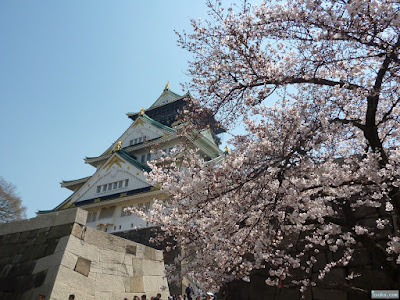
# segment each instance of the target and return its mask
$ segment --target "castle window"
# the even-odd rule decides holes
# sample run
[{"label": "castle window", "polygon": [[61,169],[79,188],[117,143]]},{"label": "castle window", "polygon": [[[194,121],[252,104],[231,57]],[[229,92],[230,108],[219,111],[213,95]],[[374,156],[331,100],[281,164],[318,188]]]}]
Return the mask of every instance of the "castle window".
[{"label": "castle window", "polygon": [[113,184],[113,189],[117,189],[117,184],[119,183],[115,182]]},{"label": "castle window", "polygon": [[130,211],[126,211],[124,210],[128,207],[123,207],[121,213],[121,217],[127,216],[131,215]]},{"label": "castle window", "polygon": [[87,216],[87,223],[92,222],[94,222],[96,220],[97,216],[97,212],[89,212]]},{"label": "castle window", "polygon": [[147,161],[150,161],[151,159],[151,153],[148,153],[147,156]]},{"label": "castle window", "polygon": [[101,186],[97,186],[97,193],[100,193],[101,191]]},{"label": "castle window", "polygon": [[107,185],[103,185],[103,191],[104,193],[107,189]]},{"label": "castle window", "polygon": [[139,210],[146,211],[150,210],[150,202],[146,202],[144,203],[138,203],[137,206]]},{"label": "castle window", "polygon": [[119,181],[118,184],[118,188],[122,188],[122,185],[123,181]]},{"label": "castle window", "polygon": [[108,190],[109,192],[112,188],[112,183],[109,183],[108,186]]},{"label": "castle window", "polygon": [[133,140],[130,140],[130,146],[133,145]]},{"label": "castle window", "polygon": [[129,186],[128,185],[129,179],[126,179],[125,182],[125,187]]}]

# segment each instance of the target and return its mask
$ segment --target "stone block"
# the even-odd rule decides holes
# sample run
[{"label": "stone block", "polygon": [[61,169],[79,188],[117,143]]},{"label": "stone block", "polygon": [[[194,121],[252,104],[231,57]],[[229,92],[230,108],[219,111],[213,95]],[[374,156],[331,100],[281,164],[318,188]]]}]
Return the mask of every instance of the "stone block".
[{"label": "stone block", "polygon": [[128,273],[128,277],[134,277],[134,275],[133,266],[131,265],[125,265],[126,268]]},{"label": "stone block", "polygon": [[[43,285],[26,292],[22,295],[21,300],[35,300],[38,298],[39,294],[42,294],[46,296],[46,300],[49,299],[51,299],[50,296],[53,286],[53,284],[45,284]],[[8,298],[11,299],[13,298]]]},{"label": "stone block", "polygon": [[91,261],[87,259],[80,257],[78,257],[74,271],[75,271],[85,276],[88,276],[90,272]]},{"label": "stone block", "polygon": [[21,232],[18,239],[18,242],[22,243],[26,242],[29,238],[29,235],[31,231],[24,231],[26,232]]},{"label": "stone block", "polygon": [[54,253],[61,251],[64,251],[66,248],[70,237],[68,236],[64,236],[66,237],[61,237],[58,241],[57,245],[54,251]]},{"label": "stone block", "polygon": [[62,265],[70,269],[74,269],[75,266],[78,258],[78,256],[68,251],[63,252],[65,253],[61,252],[55,252],[58,253],[64,254],[62,256],[61,265]]},{"label": "stone block", "polygon": [[111,250],[104,249],[100,249],[100,262],[107,263],[115,263],[122,264],[124,261],[124,252],[120,252]]},{"label": "stone block", "polygon": [[96,291],[95,295],[95,299],[108,300],[114,300],[111,293],[107,292],[102,292]]},{"label": "stone block", "polygon": [[13,264],[16,264],[22,262],[22,259],[23,255],[21,254],[17,254],[13,256],[11,260],[12,265]]},{"label": "stone block", "polygon": [[63,253],[61,252],[60,252],[44,257],[41,258],[36,261],[36,264],[32,273],[34,274],[51,268],[56,267],[61,263],[63,257]]},{"label": "stone block", "polygon": [[72,287],[69,286],[59,281],[57,281],[54,286],[52,291],[51,296],[49,299],[63,299],[67,300],[70,294],[72,294]]},{"label": "stone block", "polygon": [[132,265],[132,259],[136,258],[135,257],[134,255],[131,255],[127,253],[125,253],[124,258],[124,264],[127,265]]},{"label": "stone block", "polygon": [[20,232],[16,232],[18,233],[14,233],[10,235],[8,240],[7,243],[12,244],[13,244],[17,243],[21,234]]},{"label": "stone block", "polygon": [[51,228],[48,235],[48,239],[54,239],[59,238],[70,235],[72,230],[73,224],[63,224],[61,225],[60,225],[52,227]]},{"label": "stone block", "polygon": [[66,251],[68,251],[76,255],[87,259],[93,262],[95,261],[99,261],[99,247],[85,243],[85,242],[71,235],[69,238],[68,245],[67,243]]},{"label": "stone block", "polygon": [[7,265],[2,265],[0,268],[0,278],[4,278],[8,276],[9,273],[13,266],[12,264],[5,264]]},{"label": "stone block", "polygon": [[106,233],[89,227],[87,226],[85,236],[85,242],[89,243],[89,244],[98,246],[102,248],[117,251],[125,252],[127,246],[136,246],[140,244]]},{"label": "stone block", "polygon": [[97,286],[95,282],[96,281],[91,278],[84,276],[81,274],[65,267],[61,265],[59,269],[59,271],[56,278],[56,281],[61,282],[74,288],[85,293],[93,296],[94,292],[97,287]]},{"label": "stone block", "polygon": [[106,274],[119,276],[128,277],[129,275],[126,265],[122,264],[110,263],[101,263],[102,271],[103,274]]},{"label": "stone block", "polygon": [[44,244],[46,243],[48,239],[48,236],[49,232],[47,231],[43,231],[45,232],[38,232],[37,236],[35,238],[34,236],[34,240],[33,244],[35,245],[39,245]]},{"label": "stone block", "polygon": [[45,279],[44,284],[54,284],[56,280],[57,275],[59,270],[59,266],[54,266],[56,267],[49,268],[47,274],[46,278]]},{"label": "stone block", "polygon": [[73,209],[69,209],[61,211],[40,215],[34,218],[18,221],[7,223],[0,224],[0,235],[16,233],[35,230],[41,228],[49,227],[66,224],[71,224],[76,223],[84,225],[86,224],[87,213],[88,212],[82,209],[77,208]]},{"label": "stone block", "polygon": [[103,272],[103,263],[99,262],[92,262],[91,265],[91,275],[98,274],[102,274]]},{"label": "stone block", "polygon": [[53,254],[54,253],[56,248],[59,241],[59,239],[49,239],[46,244],[47,246],[45,254],[46,256],[49,255]]},{"label": "stone block", "polygon": [[135,277],[144,275],[143,270],[144,272],[144,263],[143,259],[142,259],[134,258],[136,259],[132,259],[133,275]]},{"label": "stone block", "polygon": [[156,260],[156,250],[154,248],[146,247],[145,250],[144,256],[146,259],[155,260]]},{"label": "stone block", "polygon": [[74,236],[82,240],[84,239],[84,235],[86,230],[86,226],[81,225],[74,223],[71,232],[71,234]]},{"label": "stone block", "polygon": [[20,246],[18,245],[6,244],[4,244],[0,246],[0,258],[9,257],[13,256],[17,251],[18,249],[19,251]]},{"label": "stone block", "polygon": [[32,272],[35,266],[35,262],[31,261],[29,262],[21,263],[13,265],[7,276],[10,277],[15,277],[19,276],[28,275],[32,274]]},{"label": "stone block", "polygon": [[135,293],[144,293],[145,290],[144,285],[144,280],[142,276],[139,276],[131,278],[130,291],[130,292]]},{"label": "stone block", "polygon": [[153,276],[151,275],[160,276],[164,276],[165,274],[165,270],[164,263],[161,261],[148,260],[144,260],[143,263],[143,274]]},{"label": "stone block", "polygon": [[46,252],[47,246],[46,244],[40,244],[36,245],[33,245],[27,248],[25,252],[22,254],[21,261],[26,261],[35,260],[44,257]]},{"label": "stone block", "polygon": [[135,245],[127,245],[126,248],[126,252],[127,254],[136,255],[137,250],[137,246]]},{"label": "stone block", "polygon": [[125,290],[124,281],[124,277],[120,276],[111,275],[105,274],[97,274],[96,277],[96,291],[103,291],[112,292],[112,291],[116,292],[120,292]]},{"label": "stone block", "polygon": [[166,277],[160,276],[142,276],[143,280],[144,290],[147,291],[159,291],[169,287],[166,279]]},{"label": "stone block", "polygon": [[41,286],[44,282],[46,278],[48,270],[44,270],[34,275],[33,281],[33,285],[35,288]]},{"label": "stone block", "polygon": [[0,291],[5,292],[7,292],[16,293],[18,286],[18,282],[15,277],[7,276],[9,277],[3,278],[0,281]]}]

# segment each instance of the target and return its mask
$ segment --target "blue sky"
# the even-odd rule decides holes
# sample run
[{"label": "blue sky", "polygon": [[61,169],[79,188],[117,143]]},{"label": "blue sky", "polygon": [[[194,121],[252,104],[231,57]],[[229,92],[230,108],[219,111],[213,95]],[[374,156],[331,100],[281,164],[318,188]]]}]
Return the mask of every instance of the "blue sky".
[{"label": "blue sky", "polygon": [[27,209],[27,217],[34,217],[37,210],[52,209],[72,193],[60,187],[60,181],[81,178],[92,174],[96,170],[83,162],[83,157],[100,155],[131,124],[125,113],[149,107],[161,93],[166,83],[170,81],[170,89],[178,93],[183,93],[179,84],[189,79],[185,74],[189,55],[177,46],[175,31],[190,30],[189,18],[206,17],[206,7],[204,1],[193,0],[147,1],[22,1],[2,0],[0,5],[0,123],[2,146],[0,150],[0,176],[17,186],[18,193]]}]

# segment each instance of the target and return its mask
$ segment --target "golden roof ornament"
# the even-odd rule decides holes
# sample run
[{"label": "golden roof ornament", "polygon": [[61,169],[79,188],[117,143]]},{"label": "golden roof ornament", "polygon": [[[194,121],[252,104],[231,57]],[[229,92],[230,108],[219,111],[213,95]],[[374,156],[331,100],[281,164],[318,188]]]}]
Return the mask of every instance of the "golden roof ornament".
[{"label": "golden roof ornament", "polygon": [[169,81],[168,81],[164,89],[164,91],[169,90]]},{"label": "golden roof ornament", "polygon": [[144,115],[145,111],[144,107],[140,110],[139,115]]},{"label": "golden roof ornament", "polygon": [[121,148],[122,142],[120,139],[117,143],[116,147],[114,148],[114,152],[119,151]]},{"label": "golden roof ornament", "polygon": [[225,146],[225,153],[230,155],[231,153],[230,148],[229,150],[228,146]]}]

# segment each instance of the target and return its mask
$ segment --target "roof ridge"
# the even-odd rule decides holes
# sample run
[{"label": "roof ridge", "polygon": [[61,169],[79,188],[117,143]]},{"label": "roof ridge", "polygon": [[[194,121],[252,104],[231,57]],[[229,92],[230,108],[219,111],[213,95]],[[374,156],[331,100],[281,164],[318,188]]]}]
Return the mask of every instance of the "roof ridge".
[{"label": "roof ridge", "polygon": [[118,155],[122,158],[130,163],[135,166],[145,171],[150,172],[151,170],[151,168],[146,164],[144,164],[138,161],[132,157],[126,152],[123,150],[121,149],[115,152],[114,153]]},{"label": "roof ridge", "polygon": [[161,129],[163,129],[173,133],[176,133],[176,130],[168,126],[164,125],[161,123],[153,119],[144,113],[143,115],[140,115],[148,121],[150,122],[157,127]]}]

